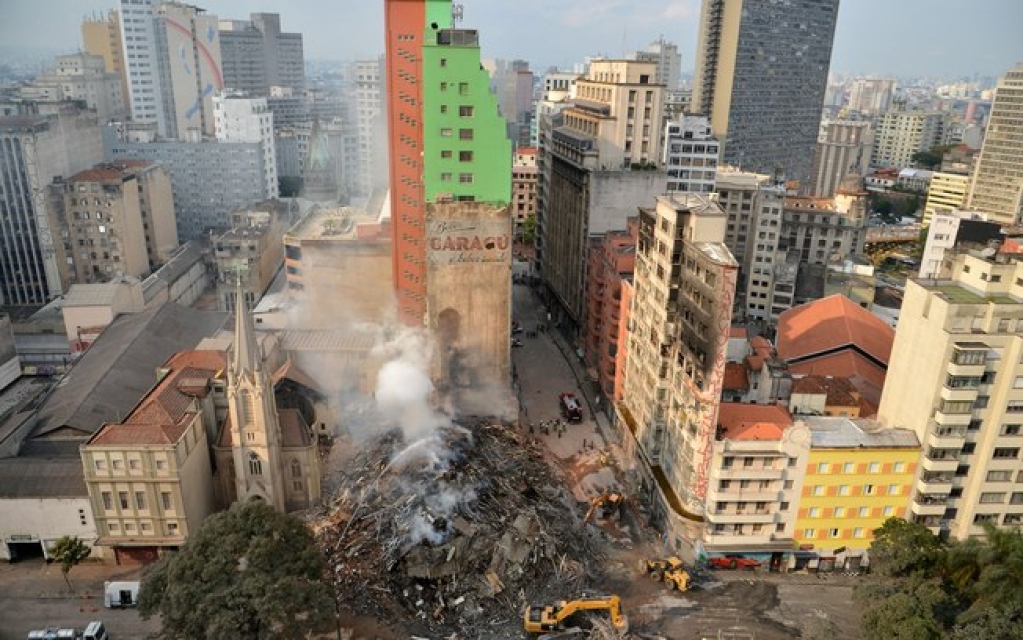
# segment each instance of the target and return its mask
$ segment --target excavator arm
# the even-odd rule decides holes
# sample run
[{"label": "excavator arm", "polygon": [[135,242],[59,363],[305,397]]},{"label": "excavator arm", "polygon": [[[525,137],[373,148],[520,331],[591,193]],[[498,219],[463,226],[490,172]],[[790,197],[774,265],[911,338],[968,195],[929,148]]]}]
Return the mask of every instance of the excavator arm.
[{"label": "excavator arm", "polygon": [[608,610],[613,625],[619,629],[626,629],[628,625],[626,619],[621,610],[620,599],[617,595],[612,595],[557,602],[555,605],[531,605],[526,609],[524,621],[526,631],[537,633],[557,629],[568,618],[579,611],[588,610]]}]

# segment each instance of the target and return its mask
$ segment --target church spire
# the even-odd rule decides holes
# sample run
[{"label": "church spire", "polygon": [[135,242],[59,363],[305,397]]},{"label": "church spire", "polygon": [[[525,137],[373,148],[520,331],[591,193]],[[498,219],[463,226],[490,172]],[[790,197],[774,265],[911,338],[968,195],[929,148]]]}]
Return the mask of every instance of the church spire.
[{"label": "church spire", "polygon": [[236,375],[246,372],[260,371],[262,367],[262,358],[255,337],[251,319],[246,307],[244,295],[241,284],[241,280],[239,277],[237,285],[235,305],[236,320],[235,324],[233,368]]}]

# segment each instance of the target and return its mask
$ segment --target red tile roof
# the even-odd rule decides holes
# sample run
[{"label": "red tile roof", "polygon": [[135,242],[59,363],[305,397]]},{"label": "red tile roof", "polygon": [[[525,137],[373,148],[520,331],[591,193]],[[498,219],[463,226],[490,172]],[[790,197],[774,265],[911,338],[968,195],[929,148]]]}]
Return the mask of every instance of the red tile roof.
[{"label": "red tile roof", "polygon": [[789,371],[793,376],[802,375],[819,375],[837,378],[846,378],[853,384],[862,396],[873,404],[878,406],[887,371],[850,349],[836,353],[789,365]]},{"label": "red tile roof", "polygon": [[746,339],[748,335],[747,327],[741,326],[731,326],[729,334],[729,338],[740,339]]},{"label": "red tile roof", "polygon": [[793,380],[792,394],[826,395],[826,405],[830,406],[849,407],[858,406],[860,394],[852,382],[846,378],[817,375],[807,375]]},{"label": "red tile roof", "polygon": [[725,364],[725,372],[723,386],[723,390],[747,390],[749,386],[747,375],[746,367],[743,363],[729,362]]},{"label": "red tile roof", "polygon": [[843,348],[858,349],[887,367],[894,338],[894,329],[884,322],[843,295],[838,294],[795,307],[782,313],[779,317],[778,325],[777,354],[790,363]]},{"label": "red tile roof", "polygon": [[187,424],[162,425],[158,424],[106,424],[89,441],[90,445],[136,446],[141,445],[172,445],[177,442],[187,429]]},{"label": "red tile roof", "polygon": [[718,425],[724,430],[723,437],[732,440],[776,440],[781,438],[785,429],[792,425],[792,418],[786,408],[775,405],[761,405],[742,403],[722,403],[719,408]]},{"label": "red tile roof", "polygon": [[289,360],[272,375],[272,381],[275,386],[283,379],[289,379],[311,390],[318,391],[323,391],[323,386],[300,368],[293,361]]}]

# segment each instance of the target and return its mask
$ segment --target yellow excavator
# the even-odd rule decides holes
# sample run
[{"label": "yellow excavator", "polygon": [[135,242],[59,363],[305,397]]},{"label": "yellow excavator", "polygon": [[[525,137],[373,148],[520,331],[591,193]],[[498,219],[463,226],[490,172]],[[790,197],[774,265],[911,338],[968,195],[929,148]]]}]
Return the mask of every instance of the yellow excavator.
[{"label": "yellow excavator", "polygon": [[626,616],[622,613],[619,596],[615,595],[606,596],[585,597],[569,601],[560,601],[552,605],[528,605],[524,615],[524,625],[527,632],[540,633],[559,629],[567,618],[580,611],[587,610],[608,610],[614,628],[625,631],[629,628]]},{"label": "yellow excavator", "polygon": [[668,588],[682,592],[689,590],[691,582],[691,575],[686,571],[682,562],[678,557],[673,556],[663,560],[650,560],[646,561],[645,566],[647,574],[655,581],[663,581]]},{"label": "yellow excavator", "polygon": [[621,514],[625,501],[625,497],[622,493],[616,492],[608,492],[592,498],[590,506],[583,519],[582,526],[585,526],[596,513],[598,509],[603,508],[606,515],[609,510],[612,514],[616,512]]}]

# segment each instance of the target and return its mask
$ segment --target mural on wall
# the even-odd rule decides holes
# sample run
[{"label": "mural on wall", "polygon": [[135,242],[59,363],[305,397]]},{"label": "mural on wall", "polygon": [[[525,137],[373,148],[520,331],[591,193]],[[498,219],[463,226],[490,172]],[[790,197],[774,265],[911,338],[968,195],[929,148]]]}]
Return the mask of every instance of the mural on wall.
[{"label": "mural on wall", "polygon": [[470,263],[500,263],[509,261],[511,244],[507,220],[435,220],[428,222],[427,228],[428,262],[435,265]]}]

